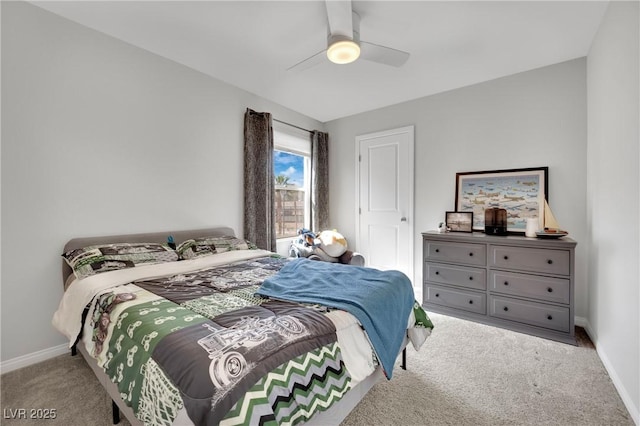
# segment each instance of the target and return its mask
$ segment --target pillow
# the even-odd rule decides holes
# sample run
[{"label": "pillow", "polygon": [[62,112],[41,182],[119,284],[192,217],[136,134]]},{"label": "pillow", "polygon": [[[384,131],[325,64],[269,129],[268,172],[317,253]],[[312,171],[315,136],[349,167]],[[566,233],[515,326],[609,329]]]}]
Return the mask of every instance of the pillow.
[{"label": "pillow", "polygon": [[228,251],[257,249],[256,245],[246,240],[240,239],[233,236],[224,236],[220,237],[205,237],[187,240],[181,243],[176,250],[181,259],[189,259],[221,253]]},{"label": "pillow", "polygon": [[78,279],[81,279],[99,273],[129,268],[142,265],[179,261],[178,253],[165,245],[156,243],[116,243],[112,244],[94,245],[69,251],[62,255]]}]

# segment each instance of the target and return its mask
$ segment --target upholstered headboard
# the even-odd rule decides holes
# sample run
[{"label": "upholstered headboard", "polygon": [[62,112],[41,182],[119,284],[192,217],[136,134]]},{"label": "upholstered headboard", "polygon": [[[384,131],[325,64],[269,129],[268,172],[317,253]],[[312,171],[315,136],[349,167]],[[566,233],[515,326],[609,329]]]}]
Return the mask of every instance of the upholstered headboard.
[{"label": "upholstered headboard", "polygon": [[[66,243],[62,253],[75,249],[86,247],[91,245],[115,243],[166,243],[169,235],[173,236],[175,243],[179,244],[184,241],[189,239],[201,237],[234,236],[235,234],[231,227],[218,227],[201,229],[177,231],[169,231],[149,233],[131,234],[108,236],[74,238]],[[64,286],[68,278],[73,272],[63,258],[62,261],[62,271],[63,284]]]}]

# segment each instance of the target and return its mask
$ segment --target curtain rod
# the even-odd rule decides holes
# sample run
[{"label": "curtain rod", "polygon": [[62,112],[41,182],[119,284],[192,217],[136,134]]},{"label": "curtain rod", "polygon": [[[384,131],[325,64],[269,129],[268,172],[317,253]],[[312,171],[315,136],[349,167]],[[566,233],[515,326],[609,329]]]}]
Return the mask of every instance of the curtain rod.
[{"label": "curtain rod", "polygon": [[285,122],[274,118],[272,118],[273,120],[279,123],[290,126],[309,133],[313,133],[313,131],[300,127],[296,125]]}]

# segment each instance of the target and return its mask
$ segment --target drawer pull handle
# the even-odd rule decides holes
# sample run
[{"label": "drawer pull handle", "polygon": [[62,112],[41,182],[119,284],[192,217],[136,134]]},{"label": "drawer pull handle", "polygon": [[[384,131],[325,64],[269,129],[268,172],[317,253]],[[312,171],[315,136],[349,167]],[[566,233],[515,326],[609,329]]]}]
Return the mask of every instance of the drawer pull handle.
[{"label": "drawer pull handle", "polygon": [[438,253],[439,253],[439,249],[435,249],[435,252]]},{"label": "drawer pull handle", "polygon": [[436,292],[435,297],[439,297],[439,293],[437,293]]},{"label": "drawer pull handle", "polygon": [[510,309],[506,306],[502,309],[504,309],[504,311],[508,311]]},{"label": "drawer pull handle", "polygon": [[550,294],[551,293],[553,292],[553,288],[549,287],[548,286],[547,290]]},{"label": "drawer pull handle", "polygon": [[471,282],[473,280],[473,276],[470,276],[469,279]]},{"label": "drawer pull handle", "polygon": [[439,271],[435,271],[435,275],[439,275]]},{"label": "drawer pull handle", "polygon": [[473,304],[473,300],[471,300],[470,299],[469,304]]},{"label": "drawer pull handle", "polygon": [[504,257],[504,260],[508,260],[508,256],[506,254]]},{"label": "drawer pull handle", "polygon": [[506,280],[504,283],[505,286],[508,286],[509,284],[508,280],[507,282]]},{"label": "drawer pull handle", "polygon": [[548,315],[547,318],[548,320],[552,320],[554,318],[550,315]]},{"label": "drawer pull handle", "polygon": [[548,261],[547,259],[547,263],[550,265],[553,264],[553,260],[549,259]]},{"label": "drawer pull handle", "polygon": [[469,256],[473,256],[473,252],[471,252],[470,251]]}]

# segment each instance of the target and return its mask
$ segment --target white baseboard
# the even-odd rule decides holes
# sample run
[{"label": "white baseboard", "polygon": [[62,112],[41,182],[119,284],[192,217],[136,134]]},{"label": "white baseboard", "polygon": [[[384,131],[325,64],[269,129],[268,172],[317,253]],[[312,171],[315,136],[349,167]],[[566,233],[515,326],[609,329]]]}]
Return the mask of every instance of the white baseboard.
[{"label": "white baseboard", "polygon": [[[594,344],[595,345],[597,338],[588,320],[581,318],[581,319],[585,321],[584,325],[582,325],[582,326],[589,337]],[[576,326],[577,324],[578,319],[576,316]]]},{"label": "white baseboard", "polygon": [[54,347],[38,351],[11,359],[9,360],[0,362],[0,374],[2,374],[38,363],[46,360],[67,353],[71,353],[67,343]]},{"label": "white baseboard", "polygon": [[586,319],[583,327],[596,348],[597,353],[624,404],[631,416],[634,422],[638,426],[640,426],[640,407],[636,406],[634,401],[629,395],[612,365],[606,353],[598,343],[597,335],[595,333],[593,329]]},{"label": "white baseboard", "polygon": [[586,329],[586,325],[588,324],[587,318],[575,316],[574,319],[574,321],[575,325]]}]

